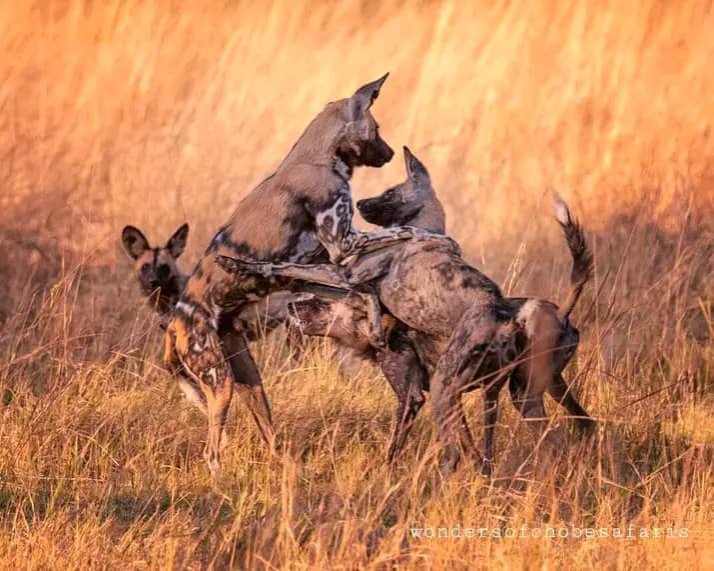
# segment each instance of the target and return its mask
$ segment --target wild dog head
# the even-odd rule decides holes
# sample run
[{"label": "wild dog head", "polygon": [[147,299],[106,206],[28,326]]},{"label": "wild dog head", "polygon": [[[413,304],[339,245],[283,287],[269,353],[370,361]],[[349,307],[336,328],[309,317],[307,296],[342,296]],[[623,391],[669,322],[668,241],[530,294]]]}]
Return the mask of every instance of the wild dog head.
[{"label": "wild dog head", "polygon": [[325,336],[333,338],[341,342],[345,346],[363,351],[369,349],[369,338],[370,330],[367,312],[358,299],[353,300],[349,298],[338,300],[311,296],[293,301],[288,304],[290,322],[305,335],[312,336]]},{"label": "wild dog head", "polygon": [[345,123],[340,135],[337,146],[337,155],[351,168],[358,166],[380,167],[390,161],[395,153],[380,135],[378,125],[371,112],[371,106],[378,97],[382,86],[388,75],[384,76],[359,88],[350,98],[338,102],[343,108],[342,116]]},{"label": "wild dog head", "polygon": [[184,286],[185,277],[178,268],[177,259],[185,249],[189,228],[188,224],[183,224],[169,239],[163,247],[151,247],[143,233],[138,229],[132,226],[126,226],[122,232],[122,243],[125,250],[135,262],[135,270],[143,293],[158,303],[158,309],[162,312],[169,312],[175,304]]},{"label": "wild dog head", "polygon": [[404,158],[407,177],[404,182],[385,191],[379,196],[358,201],[356,205],[361,215],[367,222],[383,227],[406,226],[412,226],[441,233],[445,231],[445,218],[443,209],[433,189],[428,171],[421,161],[414,156],[407,147],[404,147]]}]

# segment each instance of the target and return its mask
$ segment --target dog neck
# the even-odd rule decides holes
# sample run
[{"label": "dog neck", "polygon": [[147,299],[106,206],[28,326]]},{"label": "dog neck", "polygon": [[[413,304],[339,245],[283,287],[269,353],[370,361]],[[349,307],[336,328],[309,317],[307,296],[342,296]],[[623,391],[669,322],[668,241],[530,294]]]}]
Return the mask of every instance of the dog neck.
[{"label": "dog neck", "polygon": [[353,168],[344,160],[343,160],[338,153],[334,158],[332,167],[334,172],[346,182],[349,183],[353,173]]},{"label": "dog neck", "polygon": [[[189,275],[179,274],[172,279],[170,283],[163,286],[158,290],[158,304],[155,304],[155,307],[160,314],[165,314],[167,315],[172,313],[179,298],[185,288]],[[149,300],[151,300],[151,296],[149,294]]]},{"label": "dog neck", "polygon": [[425,200],[417,213],[407,221],[403,221],[400,225],[404,225],[411,226],[439,234],[445,234],[445,213],[442,204],[433,193]]},{"label": "dog neck", "polygon": [[[311,164],[331,168],[340,174],[335,167],[335,162],[338,158],[338,151],[340,139],[344,132],[345,123],[338,103],[330,103],[312,120],[281,164],[279,170],[290,168],[296,164]],[[350,176],[352,168],[348,168]]]}]

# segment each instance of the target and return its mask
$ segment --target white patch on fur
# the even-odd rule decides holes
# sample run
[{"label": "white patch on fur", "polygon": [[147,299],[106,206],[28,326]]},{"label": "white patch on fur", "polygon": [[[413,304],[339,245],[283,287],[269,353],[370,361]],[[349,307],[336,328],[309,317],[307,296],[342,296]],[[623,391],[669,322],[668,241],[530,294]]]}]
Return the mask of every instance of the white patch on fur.
[{"label": "white patch on fur", "polygon": [[[330,207],[316,215],[315,219],[316,227],[321,238],[322,244],[327,250],[331,261],[336,264],[342,259],[345,246],[344,241],[348,234],[356,234],[353,228],[344,228],[345,216],[341,220],[338,210],[342,207],[346,209],[348,213],[347,218],[350,218],[349,213],[351,206],[351,195],[349,186],[347,184],[341,191],[335,201]],[[332,222],[328,229],[325,225],[325,221],[330,217]]]},{"label": "white patch on fur", "polygon": [[334,167],[335,172],[345,180],[349,180],[350,176],[350,171],[349,167],[341,158],[337,157],[335,160]]},{"label": "white patch on fur", "polygon": [[184,394],[187,400],[200,408],[205,412],[205,403],[201,395],[200,389],[189,381],[180,377],[178,380],[180,389]]},{"label": "white patch on fur", "polygon": [[211,315],[209,319],[209,323],[214,330],[218,330],[218,321],[221,314],[221,307],[214,303],[211,303]]},{"label": "white patch on fur", "polygon": [[184,302],[180,300],[176,305],[176,311],[182,314],[187,317],[191,317],[193,314],[195,309],[194,306],[189,303]]},{"label": "white patch on fur", "polygon": [[567,225],[571,223],[571,217],[569,209],[567,205],[560,195],[554,192],[554,196],[555,216],[559,223],[563,225]]},{"label": "white patch on fur", "polygon": [[305,231],[300,234],[296,247],[295,252],[289,259],[290,262],[298,262],[304,255],[316,253],[322,247],[316,233],[312,231]]},{"label": "white patch on fur", "polygon": [[520,309],[516,317],[517,322],[524,327],[529,337],[533,336],[535,332],[534,326],[535,325],[532,320],[533,313],[538,310],[540,306],[540,302],[537,300],[529,300]]},{"label": "white patch on fur", "polygon": [[338,208],[349,200],[349,196],[345,196],[345,194],[341,193],[340,194],[336,201],[327,209],[321,212],[316,215],[316,226],[321,228],[327,218],[331,217],[333,221],[332,227],[332,231],[334,231],[337,225],[339,219],[338,214]]}]

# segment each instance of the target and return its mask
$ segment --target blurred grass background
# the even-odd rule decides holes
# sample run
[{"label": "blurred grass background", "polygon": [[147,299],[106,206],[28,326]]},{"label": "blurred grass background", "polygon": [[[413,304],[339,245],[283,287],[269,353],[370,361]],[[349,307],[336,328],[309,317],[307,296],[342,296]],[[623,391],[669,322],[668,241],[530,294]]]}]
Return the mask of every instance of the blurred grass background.
[{"label": "blurred grass background", "polygon": [[[241,565],[377,567],[397,561],[410,566],[529,567],[535,560],[551,566],[705,566],[711,557],[714,422],[712,418],[712,286],[714,275],[714,96],[714,9],[710,2],[376,2],[284,2],[52,1],[0,4],[0,284],[0,380],[3,386],[0,432],[0,558],[6,567],[195,567]],[[516,485],[510,480],[528,448],[508,406],[498,442],[506,452],[498,467],[505,483],[491,486],[469,470],[439,497],[430,495],[434,465],[420,460],[434,439],[427,409],[402,467],[392,472],[381,462],[393,408],[389,389],[376,371],[364,371],[353,381],[341,380],[328,350],[318,344],[306,363],[290,363],[278,337],[255,346],[281,432],[304,446],[302,466],[267,459],[241,406],[235,409],[226,480],[212,485],[199,458],[205,428],[157,366],[158,333],[117,242],[123,224],[137,224],[157,244],[185,220],[192,226],[183,266],[188,270],[238,200],[275,168],[312,117],[329,101],[343,97],[387,71],[392,72],[374,109],[384,136],[397,151],[405,143],[425,162],[447,211],[449,233],[460,241],[469,260],[498,280],[507,292],[561,299],[570,266],[546,193],[557,188],[585,224],[596,254],[597,276],[575,318],[584,336],[579,358],[568,370],[589,410],[607,422],[593,447],[571,452],[548,476]],[[405,542],[408,526],[416,521],[492,525],[552,522],[601,525],[677,523],[696,530],[687,541],[619,542]],[[373,195],[404,178],[399,156],[382,170],[360,169],[353,181],[355,198]],[[476,434],[480,434],[478,402],[469,407]],[[576,442],[559,423],[562,438]]]}]

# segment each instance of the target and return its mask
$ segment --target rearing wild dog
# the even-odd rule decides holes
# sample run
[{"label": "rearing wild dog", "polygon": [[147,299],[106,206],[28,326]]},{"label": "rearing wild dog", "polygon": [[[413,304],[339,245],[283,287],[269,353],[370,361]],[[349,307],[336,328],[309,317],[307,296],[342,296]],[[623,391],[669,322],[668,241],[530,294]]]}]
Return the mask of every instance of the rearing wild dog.
[{"label": "rearing wild dog", "polygon": [[[496,284],[463,260],[459,251],[447,243],[406,242],[357,259],[348,271],[324,265],[266,264],[253,266],[264,275],[288,276],[330,285],[361,278],[364,268],[382,267],[385,275],[377,281],[379,298],[393,316],[408,326],[420,359],[429,369],[433,409],[444,446],[443,466],[447,472],[454,471],[463,450],[478,458],[462,408],[461,394],[478,387],[485,387],[485,471],[489,472],[493,454],[493,430],[497,413],[497,396],[507,376],[513,376],[512,395],[524,417],[535,422],[528,424],[539,432],[546,427],[543,393],[550,391],[587,424],[590,418],[574,399],[568,399],[569,391],[560,373],[573,355],[578,338],[577,330],[569,324],[568,317],[590,275],[591,257],[579,226],[572,219],[565,203],[560,200],[557,204],[558,219],[564,229],[574,261],[571,295],[562,311],[550,302],[525,298],[504,298]],[[412,225],[438,232],[444,232],[444,212],[433,190],[427,169],[405,148],[408,178],[405,183],[387,191],[379,197],[358,202],[357,207],[367,221],[381,225]],[[245,269],[247,264],[223,260],[224,267]]]},{"label": "rearing wild dog", "polygon": [[361,166],[381,167],[393,157],[393,151],[382,138],[370,110],[387,75],[360,88],[351,97],[328,104],[311,122],[275,172],[241,200],[228,222],[219,230],[188,280],[166,334],[164,360],[169,367],[182,370],[194,380],[198,398],[205,398],[208,415],[208,438],[204,455],[212,474],[220,468],[220,442],[233,390],[237,390],[248,406],[264,439],[273,448],[274,436],[269,404],[257,369],[243,337],[232,333],[230,317],[247,304],[263,296],[282,280],[253,274],[228,274],[216,262],[217,256],[242,259],[309,263],[329,259],[333,264],[343,263],[350,257],[415,237],[431,237],[429,233],[410,228],[387,229],[371,233],[359,232],[352,227],[353,206],[349,182],[354,168]]}]

